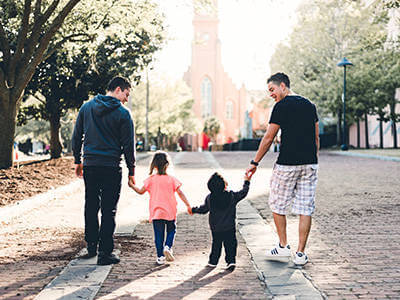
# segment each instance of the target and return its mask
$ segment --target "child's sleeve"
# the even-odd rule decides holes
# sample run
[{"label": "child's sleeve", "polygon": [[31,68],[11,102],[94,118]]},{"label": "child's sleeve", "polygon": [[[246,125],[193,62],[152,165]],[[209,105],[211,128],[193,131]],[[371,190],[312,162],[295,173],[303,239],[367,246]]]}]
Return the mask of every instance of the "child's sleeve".
[{"label": "child's sleeve", "polygon": [[233,198],[235,203],[236,203],[243,199],[247,196],[249,189],[250,181],[246,180],[245,179],[242,190],[241,190],[237,192],[233,192]]},{"label": "child's sleeve", "polygon": [[207,196],[205,200],[204,204],[200,205],[202,206],[194,207],[192,209],[192,213],[194,213],[205,214],[209,212],[209,196]]},{"label": "child's sleeve", "polygon": [[150,189],[151,183],[151,177],[148,177],[148,178],[144,180],[143,185],[146,191],[148,191]]}]

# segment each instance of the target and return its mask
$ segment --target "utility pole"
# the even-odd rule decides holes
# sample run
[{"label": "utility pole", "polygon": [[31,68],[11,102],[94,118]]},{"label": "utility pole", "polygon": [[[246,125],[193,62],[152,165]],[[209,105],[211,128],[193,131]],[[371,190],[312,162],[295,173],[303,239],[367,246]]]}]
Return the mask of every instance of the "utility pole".
[{"label": "utility pole", "polygon": [[148,131],[148,121],[149,103],[149,83],[148,72],[148,68],[146,68],[146,103],[145,122],[145,139],[144,150],[147,151],[149,150],[149,146]]}]

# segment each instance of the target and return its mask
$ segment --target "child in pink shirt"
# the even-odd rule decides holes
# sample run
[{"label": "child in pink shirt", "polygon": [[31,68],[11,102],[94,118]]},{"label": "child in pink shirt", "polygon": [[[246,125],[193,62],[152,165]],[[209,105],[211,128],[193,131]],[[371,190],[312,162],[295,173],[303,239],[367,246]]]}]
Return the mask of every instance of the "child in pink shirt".
[{"label": "child in pink shirt", "polygon": [[[170,261],[174,261],[172,247],[176,231],[177,202],[175,196],[175,191],[187,207],[188,213],[192,215],[191,207],[183,192],[180,190],[181,184],[176,178],[167,174],[167,169],[169,165],[169,157],[167,153],[162,151],[157,151],[154,155],[150,167],[150,175],[144,182],[144,186],[140,188],[130,182],[129,186],[139,194],[143,194],[147,191],[150,195],[149,208],[150,216],[150,220],[153,224],[155,243],[157,251],[157,264],[165,264],[165,260]],[[165,230],[168,233],[165,240]],[[153,174],[155,168],[157,173]]]}]

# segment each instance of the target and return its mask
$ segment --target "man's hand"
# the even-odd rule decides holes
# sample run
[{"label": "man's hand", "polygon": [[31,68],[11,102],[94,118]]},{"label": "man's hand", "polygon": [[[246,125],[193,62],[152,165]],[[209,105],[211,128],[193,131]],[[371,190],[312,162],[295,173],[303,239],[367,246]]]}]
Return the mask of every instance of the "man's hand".
[{"label": "man's hand", "polygon": [[131,188],[132,185],[135,185],[135,181],[134,176],[128,176],[128,184]]},{"label": "man's hand", "polygon": [[78,178],[82,178],[83,176],[83,164],[75,164],[75,173]]}]

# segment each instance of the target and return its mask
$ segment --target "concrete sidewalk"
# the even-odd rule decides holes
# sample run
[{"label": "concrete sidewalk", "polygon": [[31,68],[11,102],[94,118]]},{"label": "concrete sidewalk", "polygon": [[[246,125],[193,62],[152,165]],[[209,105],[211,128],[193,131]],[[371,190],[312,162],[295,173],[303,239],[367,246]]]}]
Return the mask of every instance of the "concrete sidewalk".
[{"label": "concrete sidewalk", "polygon": [[400,162],[400,158],[398,157],[391,156],[377,155],[365,153],[359,153],[348,151],[328,151],[326,152],[335,155],[351,156],[353,157],[366,158],[383,160],[388,161],[393,161]]}]

